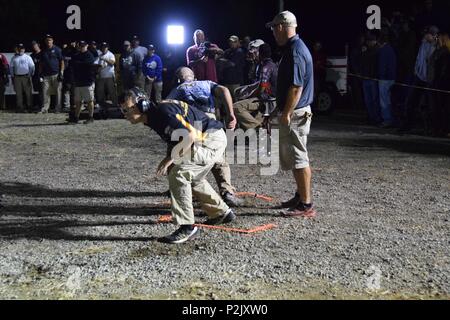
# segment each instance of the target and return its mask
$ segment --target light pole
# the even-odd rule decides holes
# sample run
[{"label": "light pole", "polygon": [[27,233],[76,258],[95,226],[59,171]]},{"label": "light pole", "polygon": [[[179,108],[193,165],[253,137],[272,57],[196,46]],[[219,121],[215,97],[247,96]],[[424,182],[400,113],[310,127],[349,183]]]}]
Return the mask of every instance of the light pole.
[{"label": "light pole", "polygon": [[280,0],[278,1],[279,7],[279,12],[283,12],[284,10],[284,0]]}]

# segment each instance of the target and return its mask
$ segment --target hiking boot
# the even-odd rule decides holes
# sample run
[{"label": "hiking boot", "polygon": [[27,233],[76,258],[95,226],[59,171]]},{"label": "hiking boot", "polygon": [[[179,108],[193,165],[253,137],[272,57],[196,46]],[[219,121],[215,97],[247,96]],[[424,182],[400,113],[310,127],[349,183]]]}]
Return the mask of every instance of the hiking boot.
[{"label": "hiking boot", "polygon": [[160,241],[164,243],[175,244],[181,244],[194,239],[199,235],[200,230],[198,227],[194,226],[181,226],[180,228],[170,235],[160,239]]},{"label": "hiking boot", "polygon": [[300,199],[300,195],[299,197],[298,193],[295,193],[294,197],[291,199],[285,202],[282,202],[281,207],[282,208],[288,209],[291,208],[298,206],[301,200]]},{"label": "hiking boot", "polygon": [[84,120],[84,124],[86,124],[86,125],[94,123],[94,119],[92,118],[87,119],[85,122]]},{"label": "hiking boot", "polygon": [[224,215],[216,218],[212,218],[207,220],[204,224],[206,225],[210,225],[212,226],[222,224],[227,224],[233,222],[235,219],[236,221],[236,216],[233,210],[231,209],[229,209]]},{"label": "hiking boot", "polygon": [[316,217],[317,213],[313,207],[308,207],[303,204],[304,203],[299,203],[298,205],[289,209],[285,211],[281,212],[281,216],[288,218],[300,217],[301,218],[312,218]]},{"label": "hiking boot", "polygon": [[235,207],[240,207],[244,206],[245,202],[244,200],[237,197],[235,195],[228,192],[227,192],[223,195],[223,199],[226,204],[230,207],[237,208]]}]

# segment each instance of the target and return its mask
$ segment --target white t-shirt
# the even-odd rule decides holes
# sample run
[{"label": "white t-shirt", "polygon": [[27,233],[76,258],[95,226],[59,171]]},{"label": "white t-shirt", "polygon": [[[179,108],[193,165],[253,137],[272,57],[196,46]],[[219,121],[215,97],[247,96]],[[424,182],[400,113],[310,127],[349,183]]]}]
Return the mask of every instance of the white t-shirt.
[{"label": "white t-shirt", "polygon": [[99,59],[99,63],[102,67],[100,71],[100,78],[111,78],[115,77],[115,69],[114,65],[109,64],[105,61],[100,58],[103,58],[109,61],[113,61],[115,64],[115,58],[114,54],[109,51],[107,53],[103,55],[104,54],[99,55],[100,61]]}]

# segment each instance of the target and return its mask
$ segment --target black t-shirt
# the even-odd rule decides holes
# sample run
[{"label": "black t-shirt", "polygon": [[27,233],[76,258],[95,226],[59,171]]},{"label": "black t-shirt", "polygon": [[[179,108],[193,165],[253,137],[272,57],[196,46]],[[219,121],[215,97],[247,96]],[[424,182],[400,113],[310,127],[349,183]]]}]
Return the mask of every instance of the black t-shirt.
[{"label": "black t-shirt", "polygon": [[93,71],[93,64],[96,60],[90,51],[85,52],[80,52],[72,57],[72,62],[74,82],[76,87],[89,87],[94,83],[95,79],[95,75]]},{"label": "black t-shirt", "polygon": [[221,122],[211,119],[202,111],[185,103],[163,102],[156,106],[152,106],[147,113],[148,121],[147,125],[152,129],[167,143],[171,146],[177,145],[179,141],[172,141],[172,134],[174,130],[181,129],[187,130],[190,126],[199,131],[199,135],[210,130],[219,130],[223,129],[223,125]]},{"label": "black t-shirt", "polygon": [[42,51],[38,52],[40,53],[33,53],[29,56],[31,57],[33,61],[35,66],[35,70],[36,70],[34,75],[33,78],[35,78],[35,79],[40,77],[40,75],[39,73],[42,56]]}]

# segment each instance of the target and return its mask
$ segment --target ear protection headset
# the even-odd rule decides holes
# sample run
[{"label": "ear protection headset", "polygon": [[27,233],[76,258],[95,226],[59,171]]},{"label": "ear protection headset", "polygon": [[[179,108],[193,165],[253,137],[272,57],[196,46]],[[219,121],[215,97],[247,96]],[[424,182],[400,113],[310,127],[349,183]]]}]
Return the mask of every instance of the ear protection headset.
[{"label": "ear protection headset", "polygon": [[131,90],[135,95],[135,100],[134,102],[135,104],[138,108],[140,112],[141,113],[145,113],[149,110],[152,105],[152,103],[148,98],[144,92],[140,89],[136,87],[134,88],[131,89]]}]

